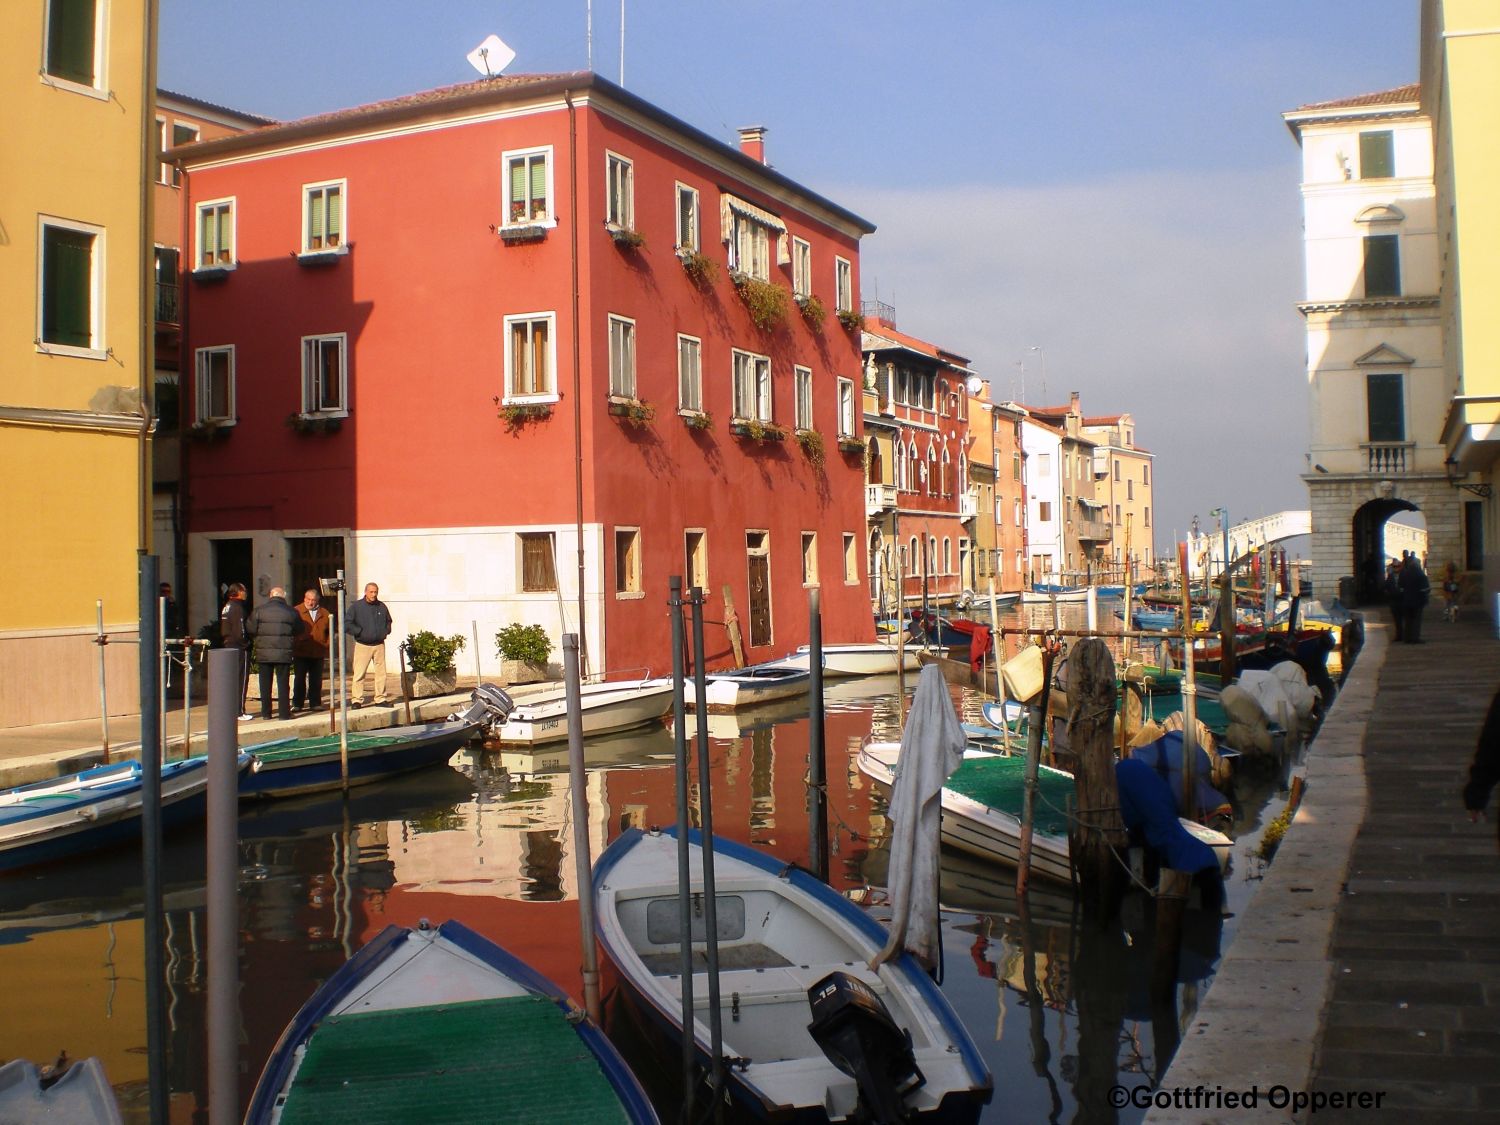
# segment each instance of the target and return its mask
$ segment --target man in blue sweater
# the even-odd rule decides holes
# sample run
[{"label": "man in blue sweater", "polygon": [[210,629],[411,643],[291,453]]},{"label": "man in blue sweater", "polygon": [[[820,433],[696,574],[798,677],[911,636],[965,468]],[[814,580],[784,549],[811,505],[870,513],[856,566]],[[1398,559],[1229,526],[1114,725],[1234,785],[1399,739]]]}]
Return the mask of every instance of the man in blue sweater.
[{"label": "man in blue sweater", "polygon": [[392,617],[386,605],[378,599],[379,589],[376,583],[368,583],[364,589],[364,596],[348,608],[346,615],[346,631],[354,640],[352,679],[353,706],[364,706],[368,700],[364,686],[366,675],[373,670],[375,705],[387,704],[385,652],[384,644],[392,629]]}]

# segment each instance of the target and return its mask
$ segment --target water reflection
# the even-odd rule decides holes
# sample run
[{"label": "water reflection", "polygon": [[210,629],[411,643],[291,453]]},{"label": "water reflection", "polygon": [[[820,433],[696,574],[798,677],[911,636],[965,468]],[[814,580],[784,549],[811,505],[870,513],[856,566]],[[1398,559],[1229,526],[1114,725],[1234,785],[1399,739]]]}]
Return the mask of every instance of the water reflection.
[{"label": "water reflection", "polygon": [[[446,767],[351,792],[247,807],[241,820],[242,1101],[290,1015],[323,980],[386,925],[455,918],[506,946],[578,995],[577,885],[572,856],[571,788],[564,749],[462,754]],[[1205,956],[1184,958],[1168,1021],[1149,1002],[1154,925],[1147,902],[1140,917],[1103,932],[1080,926],[1065,889],[1037,887],[1023,915],[1013,895],[1013,874],[955,854],[944,855],[942,874],[945,991],[979,1042],[1000,1090],[990,1120],[1115,1120],[1102,1093],[1119,1072],[1153,1075],[1169,1052],[1152,1027],[1180,1029],[1217,954],[1217,940],[1195,940]],[[139,866],[135,856],[122,853],[0,882],[0,981],[6,986],[9,1018],[0,1022],[0,1057],[100,1054],[112,1081],[136,1094],[145,1077]],[[793,700],[765,711],[711,717],[710,765],[716,830],[800,864],[808,864],[806,700]],[[883,897],[885,804],[853,761],[864,738],[897,736],[900,714],[893,678],[829,683],[825,729],[833,883],[879,914]],[[165,855],[174,1116],[187,1119],[205,1106],[202,948],[204,883],[201,835],[171,837]],[[588,837],[595,856],[625,829],[674,823],[673,739],[669,728],[591,740],[587,748]],[[955,701],[971,716],[978,702],[955,688]]]}]

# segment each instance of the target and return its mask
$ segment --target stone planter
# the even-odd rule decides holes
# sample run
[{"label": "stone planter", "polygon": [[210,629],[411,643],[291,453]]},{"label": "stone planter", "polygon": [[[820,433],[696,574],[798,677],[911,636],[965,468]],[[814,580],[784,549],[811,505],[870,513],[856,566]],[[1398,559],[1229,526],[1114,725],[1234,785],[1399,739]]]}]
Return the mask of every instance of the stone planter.
[{"label": "stone planter", "polygon": [[549,666],[544,664],[506,659],[501,659],[501,677],[506,685],[534,683],[549,679]]},{"label": "stone planter", "polygon": [[406,697],[415,699],[442,695],[453,694],[457,688],[457,674],[456,669],[451,668],[439,673],[405,672],[402,678],[403,691]]}]

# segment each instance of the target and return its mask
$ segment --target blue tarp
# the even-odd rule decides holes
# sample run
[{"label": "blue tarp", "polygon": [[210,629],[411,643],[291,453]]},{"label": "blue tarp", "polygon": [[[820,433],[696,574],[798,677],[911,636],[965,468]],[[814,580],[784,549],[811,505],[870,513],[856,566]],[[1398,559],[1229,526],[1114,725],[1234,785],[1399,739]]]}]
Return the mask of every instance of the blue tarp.
[{"label": "blue tarp", "polygon": [[1160,857],[1163,867],[1191,873],[1207,869],[1219,870],[1219,863],[1213,849],[1197,839],[1179,824],[1176,802],[1167,782],[1149,765],[1134,756],[1116,763],[1116,771],[1122,817],[1132,836],[1138,836]]},{"label": "blue tarp", "polygon": [[[1174,797],[1182,792],[1183,735],[1181,731],[1171,731],[1156,741],[1132,751],[1132,759],[1143,762],[1164,779]],[[1208,816],[1229,803],[1228,799],[1211,785],[1212,764],[1206,751],[1199,745],[1196,749],[1195,790],[1198,808],[1185,814],[1196,820]]]}]

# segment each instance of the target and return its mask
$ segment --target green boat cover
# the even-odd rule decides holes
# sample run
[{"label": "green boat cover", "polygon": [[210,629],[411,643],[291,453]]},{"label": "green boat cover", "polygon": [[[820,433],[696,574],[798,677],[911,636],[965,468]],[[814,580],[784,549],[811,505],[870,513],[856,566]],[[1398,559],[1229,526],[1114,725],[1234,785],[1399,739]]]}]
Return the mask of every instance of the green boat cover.
[{"label": "green boat cover", "polygon": [[[339,736],[334,734],[309,738],[299,738],[285,744],[268,746],[264,748],[247,747],[257,758],[267,762],[283,761],[303,757],[319,756],[339,752]],[[350,732],[348,736],[348,749],[352,751],[383,747],[404,741],[404,737],[392,737],[387,735]]]},{"label": "green boat cover", "polygon": [[553,1000],[529,995],[329,1017],[312,1035],[282,1111],[281,1125],[397,1125],[500,1121],[515,1123],[630,1121],[599,1063]]},{"label": "green boat cover", "polygon": [[[1221,736],[1227,731],[1229,720],[1219,700],[1200,694],[1196,699],[1196,714],[1199,721],[1217,736]],[[1175,712],[1184,710],[1184,698],[1180,692],[1155,694],[1146,697],[1148,715],[1160,722]]]},{"label": "green boat cover", "polygon": [[[965,759],[945,783],[946,788],[987,806],[1020,818],[1024,796],[1026,760],[1023,755]],[[1035,828],[1038,833],[1065,837],[1068,829],[1067,807],[1074,794],[1074,784],[1070,777],[1043,770],[1039,772],[1039,786],[1035,812]]]}]

